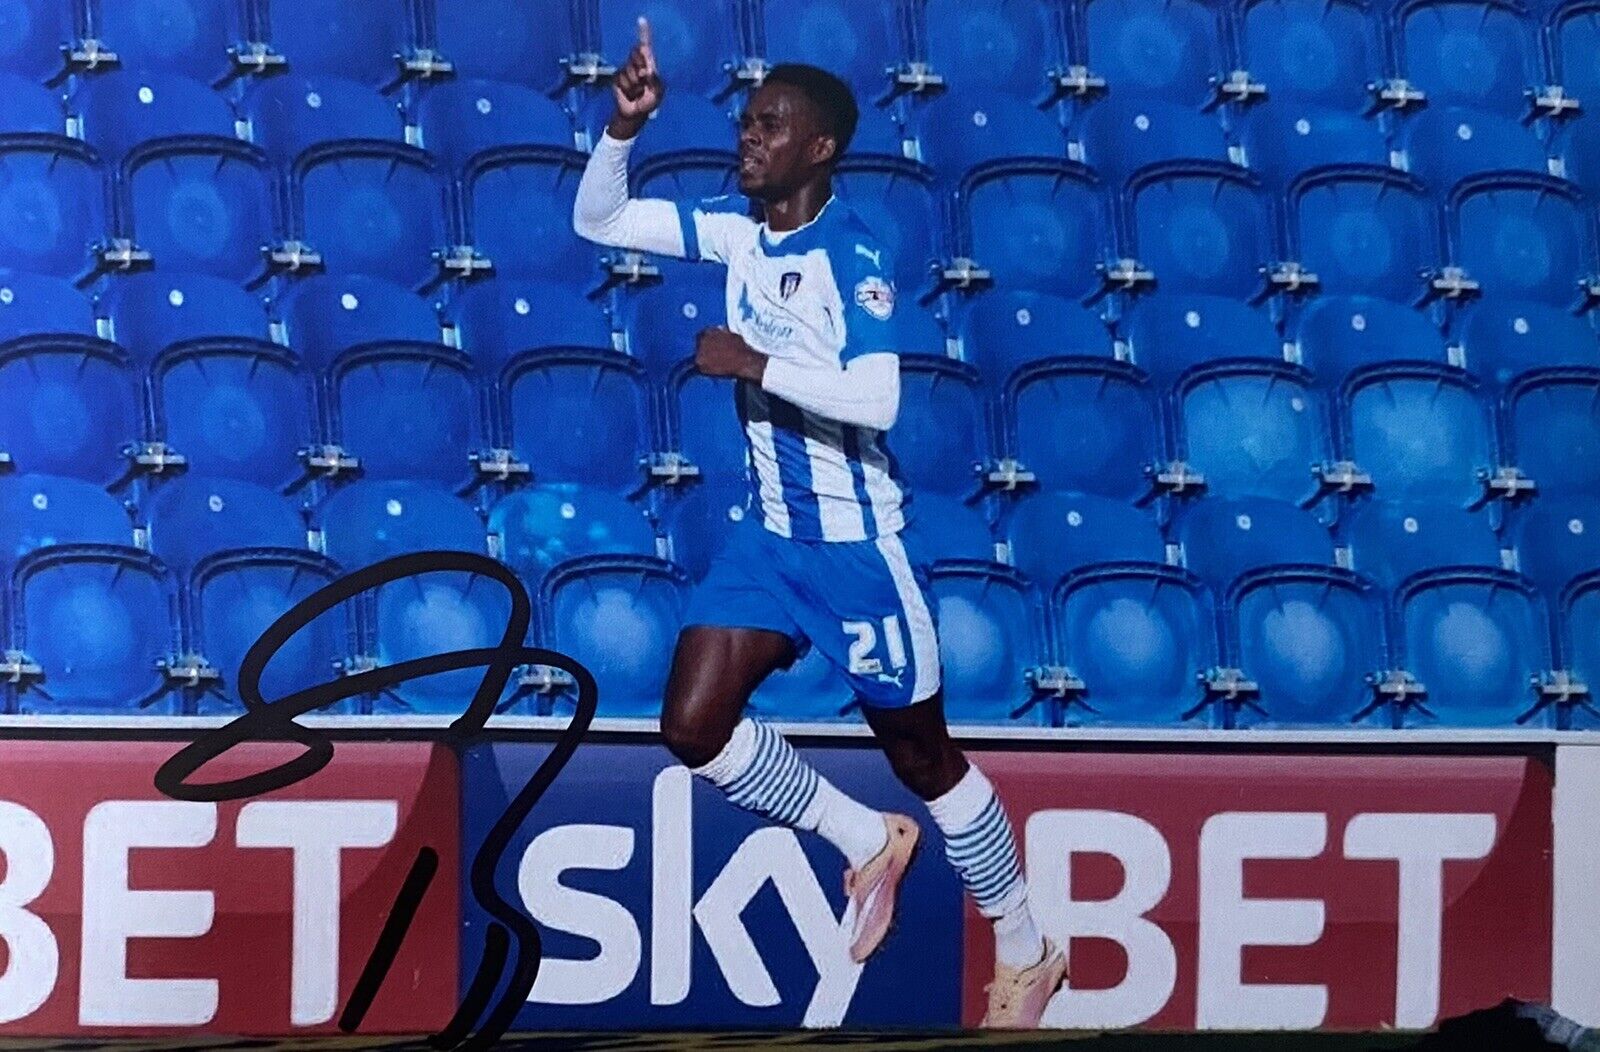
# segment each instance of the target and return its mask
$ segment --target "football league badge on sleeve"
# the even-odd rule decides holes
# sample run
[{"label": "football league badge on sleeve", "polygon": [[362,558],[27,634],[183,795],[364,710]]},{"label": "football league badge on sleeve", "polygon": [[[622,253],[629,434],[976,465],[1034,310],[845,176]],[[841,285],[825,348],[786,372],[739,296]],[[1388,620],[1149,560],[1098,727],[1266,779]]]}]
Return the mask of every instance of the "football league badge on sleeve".
[{"label": "football league badge on sleeve", "polygon": [[892,314],[894,306],[894,292],[892,286],[884,279],[877,275],[870,275],[859,282],[855,289],[855,302],[872,317],[880,321],[887,321]]}]

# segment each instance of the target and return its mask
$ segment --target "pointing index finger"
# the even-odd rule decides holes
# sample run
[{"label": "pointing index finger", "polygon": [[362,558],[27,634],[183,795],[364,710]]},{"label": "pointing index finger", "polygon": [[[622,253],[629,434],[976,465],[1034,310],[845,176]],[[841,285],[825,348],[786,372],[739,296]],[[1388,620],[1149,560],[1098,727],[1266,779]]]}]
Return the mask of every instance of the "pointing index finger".
[{"label": "pointing index finger", "polygon": [[641,47],[648,48],[651,46],[651,29],[648,18],[642,15],[637,18],[638,38],[638,43]]},{"label": "pointing index finger", "polygon": [[641,15],[638,19],[638,45],[645,61],[645,75],[652,76],[657,72],[653,53],[651,28],[648,18]]}]

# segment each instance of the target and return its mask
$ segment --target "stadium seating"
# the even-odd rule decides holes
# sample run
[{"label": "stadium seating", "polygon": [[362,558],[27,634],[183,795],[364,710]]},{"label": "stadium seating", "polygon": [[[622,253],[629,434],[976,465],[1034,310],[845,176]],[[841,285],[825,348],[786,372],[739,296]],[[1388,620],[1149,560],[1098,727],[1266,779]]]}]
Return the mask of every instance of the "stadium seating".
[{"label": "stadium seating", "polygon": [[175,72],[209,85],[225,79],[235,70],[229,49],[239,49],[250,37],[247,7],[238,0],[88,0],[96,35],[117,58],[121,69]]},{"label": "stadium seating", "polygon": [[932,67],[948,84],[963,89],[991,89],[1004,91],[1032,101],[1054,93],[1048,75],[1063,66],[1065,40],[1058,7],[1045,0],[927,0],[922,6],[923,31],[926,35],[928,59]]},{"label": "stadium seating", "polygon": [[7,6],[0,34],[0,68],[35,81],[43,81],[63,72],[63,46],[76,38],[72,0],[12,0]]},{"label": "stadium seating", "polygon": [[[1592,309],[1600,273],[1600,69],[1594,4],[1489,0],[1072,0],[414,0],[0,0],[0,391],[0,641],[44,666],[46,680],[0,685],[7,712],[237,713],[241,657],[263,628],[330,579],[390,555],[438,548],[494,556],[537,598],[528,642],[572,653],[601,677],[603,715],[655,716],[687,595],[731,529],[757,527],[735,385],[694,370],[697,333],[728,320],[720,270],[606,250],[577,238],[570,218],[581,166],[612,109],[609,77],[649,16],[669,98],[632,151],[631,190],[756,214],[736,188],[737,114],[772,64],[810,61],[843,74],[864,110],[835,187],[892,259],[902,410],[885,442],[915,495],[906,544],[931,560],[950,718],[1000,726],[1600,728],[1600,713],[1542,700],[1528,685],[1554,668],[1600,682],[1600,342]],[[331,610],[288,643],[260,684],[269,701],[350,669],[499,641],[511,606],[502,588],[464,573],[432,573]],[[756,691],[750,709],[771,719],[860,720],[846,681],[813,647]],[[480,674],[466,669],[339,705],[350,714],[458,713]],[[535,670],[500,701],[521,714],[570,712],[571,685]],[[1409,674],[1426,692],[1406,699],[1374,688]],[[744,408],[760,427],[765,396],[751,387]],[[1351,488],[1322,479],[1349,461]]]},{"label": "stadium seating", "polygon": [[[486,529],[475,511],[443,490],[420,482],[363,480],[339,489],[317,509],[317,519],[325,538],[326,553],[344,567],[365,567],[394,556],[426,551],[486,554]],[[405,578],[376,589],[368,653],[381,667],[444,652],[499,645],[510,621],[511,598],[502,585],[466,571],[435,571]],[[409,711],[454,714],[463,710],[475,691],[482,671],[468,668],[434,675],[403,683],[373,706],[379,711]]]},{"label": "stadium seating", "polygon": [[1369,84],[1383,79],[1383,44],[1376,20],[1370,17],[1368,7],[1354,0],[1251,0],[1242,6],[1237,31],[1243,67],[1268,88],[1268,108],[1283,103],[1325,107],[1336,112],[1359,113],[1370,103]]},{"label": "stadium seating", "polygon": [[281,165],[288,165],[310,147],[344,140],[363,139],[405,142],[405,129],[399,108],[372,89],[336,76],[286,74],[273,77],[253,87],[244,98],[243,108],[250,137]]},{"label": "stadium seating", "polygon": [[0,274],[0,387],[12,408],[0,415],[0,450],[16,470],[82,478],[105,485],[118,481],[128,467],[122,449],[142,436],[138,373],[124,350],[98,337],[88,302],[65,281],[40,275],[11,272]]},{"label": "stadium seating", "polygon": [[459,78],[483,78],[521,83],[545,93],[566,82],[568,65],[578,52],[569,4],[531,4],[518,0],[433,0],[433,35],[441,55],[452,63]]},{"label": "stadium seating", "polygon": [[1543,83],[1537,27],[1519,6],[1503,0],[1407,0],[1396,7],[1394,21],[1400,74],[1427,95],[1430,106],[1465,106],[1520,119],[1529,109],[1526,91]]},{"label": "stadium seating", "polygon": [[784,5],[771,0],[759,0],[757,6],[761,13],[762,54],[768,63],[800,62],[824,66],[841,76],[852,86],[863,109],[888,96],[893,86],[893,74],[905,64],[904,32],[896,8],[887,4],[865,4],[850,0],[815,0],[802,5]]}]

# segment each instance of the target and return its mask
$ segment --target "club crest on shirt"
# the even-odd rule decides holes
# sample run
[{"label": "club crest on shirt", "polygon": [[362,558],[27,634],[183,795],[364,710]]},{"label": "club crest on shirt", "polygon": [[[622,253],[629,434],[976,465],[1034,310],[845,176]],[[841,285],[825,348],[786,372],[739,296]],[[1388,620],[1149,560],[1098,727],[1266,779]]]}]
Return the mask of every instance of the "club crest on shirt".
[{"label": "club crest on shirt", "polygon": [[855,288],[854,296],[856,303],[872,317],[880,321],[887,321],[893,313],[894,303],[894,292],[892,286],[879,275],[869,275],[859,282]]},{"label": "club crest on shirt", "polygon": [[786,272],[780,278],[780,295],[783,300],[789,299],[798,288],[802,279],[801,272]]}]

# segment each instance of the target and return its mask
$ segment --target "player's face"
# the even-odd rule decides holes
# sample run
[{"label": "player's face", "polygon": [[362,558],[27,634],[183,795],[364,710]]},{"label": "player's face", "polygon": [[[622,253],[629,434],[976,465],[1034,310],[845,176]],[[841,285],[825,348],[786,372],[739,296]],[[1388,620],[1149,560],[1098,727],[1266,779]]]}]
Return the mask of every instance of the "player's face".
[{"label": "player's face", "polygon": [[787,196],[812,178],[820,166],[816,158],[820,129],[809,102],[799,90],[785,84],[766,84],[752,96],[741,118],[738,145],[740,189],[743,193],[761,200],[776,200]]}]

